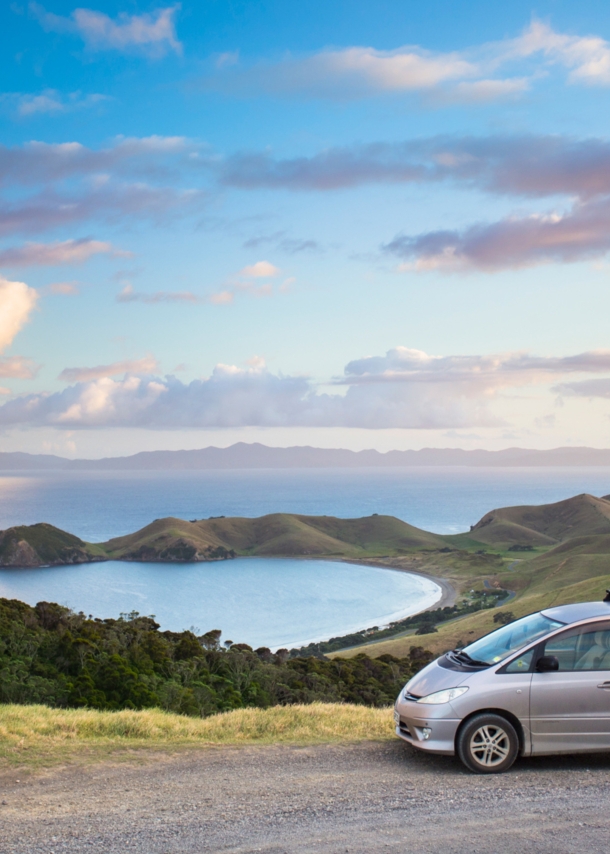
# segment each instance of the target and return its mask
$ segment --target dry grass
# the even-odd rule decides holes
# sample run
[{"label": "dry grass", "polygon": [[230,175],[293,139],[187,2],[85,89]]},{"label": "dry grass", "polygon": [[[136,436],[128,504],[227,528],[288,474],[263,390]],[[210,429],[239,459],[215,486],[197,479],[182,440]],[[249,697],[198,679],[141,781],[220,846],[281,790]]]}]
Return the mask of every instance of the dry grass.
[{"label": "dry grass", "polygon": [[392,710],[344,704],[315,703],[310,705],[237,710],[201,719],[177,715],[157,710],[107,712],[55,709],[43,706],[0,705],[0,767],[18,765],[37,766],[104,757],[119,752],[147,749],[160,751],[185,747],[219,745],[304,744],[387,739],[393,737]]}]

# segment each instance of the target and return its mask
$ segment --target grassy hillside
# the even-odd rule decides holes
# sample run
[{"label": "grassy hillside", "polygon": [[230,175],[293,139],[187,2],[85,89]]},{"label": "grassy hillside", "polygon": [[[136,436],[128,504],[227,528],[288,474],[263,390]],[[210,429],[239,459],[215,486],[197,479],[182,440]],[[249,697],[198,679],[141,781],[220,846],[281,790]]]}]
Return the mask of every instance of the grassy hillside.
[{"label": "grassy hillside", "polygon": [[376,515],[359,519],[341,519],[334,517],[315,517],[290,514],[271,514],[257,518],[220,518],[189,522],[173,518],[157,520],[134,534],[111,540],[100,545],[110,557],[116,559],[141,560],[203,560],[229,556],[230,551],[240,555],[343,557],[386,556],[424,549],[439,549],[445,546],[443,538],[416,528],[393,517]]},{"label": "grassy hillside", "polygon": [[157,520],[133,534],[112,539],[99,545],[110,559],[175,562],[221,559],[233,556],[222,541],[211,532],[196,524],[180,519],[170,517]]},{"label": "grassy hillside", "polygon": [[482,543],[507,548],[514,544],[537,546],[552,545],[580,536],[610,534],[610,501],[605,498],[598,498],[585,493],[557,503],[537,506],[520,506],[497,509],[489,512],[471,529],[470,537]]},{"label": "grassy hillside", "polygon": [[39,523],[29,526],[19,526],[0,531],[0,566],[23,566],[34,567],[48,565],[83,563],[96,559],[101,550],[90,546],[75,536],[46,523]]},{"label": "grassy hillside", "polygon": [[422,635],[410,634],[373,644],[367,644],[334,654],[333,656],[352,657],[363,652],[374,657],[389,654],[398,657],[407,653],[414,643],[420,644],[436,654],[471,641],[497,627],[493,619],[498,610],[508,611],[516,617],[554,605],[580,601],[601,600],[610,585],[610,534],[576,537],[541,553],[519,553],[518,557],[504,558],[488,574],[475,574],[466,554],[459,553],[443,556],[444,565],[439,567],[439,557],[435,558],[437,573],[451,579],[454,585],[467,597],[469,587],[498,586],[514,592],[516,596],[507,604],[488,611],[482,611],[439,625],[437,631]]},{"label": "grassy hillside", "polygon": [[[554,504],[503,508],[489,512],[465,534],[442,536],[423,531],[391,516],[375,515],[354,520],[289,514],[272,514],[258,518],[218,518],[188,521],[172,518],[157,520],[136,533],[93,546],[49,525],[24,526],[0,532],[0,565],[40,566],[53,563],[74,563],[86,560],[113,559],[174,562],[224,559],[239,555],[342,558],[423,573],[447,579],[456,590],[462,614],[483,592],[499,588],[513,592],[508,610],[516,616],[557,601],[603,597],[604,589],[610,585],[610,499],[583,494]],[[436,652],[469,640],[493,627],[493,610],[454,619],[434,632],[415,637],[409,627],[401,637],[334,654],[352,656],[361,650],[376,657],[386,653],[405,658],[412,645],[424,645]]]},{"label": "grassy hillside", "polygon": [[51,564],[67,564],[109,559],[169,562],[204,561],[227,559],[237,555],[338,557],[348,558],[393,556],[419,551],[439,550],[447,546],[442,537],[423,531],[393,517],[375,515],[358,519],[341,519],[333,517],[314,517],[291,514],[272,514],[258,518],[220,518],[188,521],[170,517],[156,520],[135,533],[97,544],[85,543],[77,537],[45,523],[11,528],[0,532],[0,566],[19,566],[36,567]]}]

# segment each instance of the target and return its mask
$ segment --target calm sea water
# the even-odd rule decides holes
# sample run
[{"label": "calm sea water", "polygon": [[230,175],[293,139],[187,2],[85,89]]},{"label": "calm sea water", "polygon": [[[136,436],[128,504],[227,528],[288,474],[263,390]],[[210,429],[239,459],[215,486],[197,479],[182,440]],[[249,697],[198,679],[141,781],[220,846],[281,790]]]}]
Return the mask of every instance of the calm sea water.
[{"label": "calm sea water", "polygon": [[214,516],[257,516],[277,511],[351,518],[377,513],[394,515],[418,527],[439,533],[455,533],[466,530],[488,511],[503,506],[553,502],[584,492],[601,495],[610,494],[610,468],[550,468],[482,469],[433,467],[395,470],[366,469],[252,470],[242,471],[33,474],[0,474],[0,527],[46,521],[71,532],[88,541],[100,541],[135,531],[154,519],[170,515],[187,519]]},{"label": "calm sea water", "polygon": [[20,599],[32,604],[44,599],[61,603],[94,616],[116,616],[132,610],[155,615],[162,628],[177,631],[194,627],[197,634],[216,628],[222,629],[224,638],[270,648],[294,647],[374,625],[382,625],[433,605],[440,597],[440,588],[430,580],[401,572],[328,561],[251,558],[239,558],[215,563],[170,565],[111,562],[73,567],[57,567],[34,570],[18,569],[0,569],[0,596]]},{"label": "calm sea water", "polygon": [[[419,527],[442,534],[467,530],[487,511],[501,506],[554,502],[585,491],[597,495],[610,494],[610,468],[474,469],[452,467],[391,470],[367,469],[109,473],[13,473],[0,475],[0,527],[46,521],[93,542],[135,531],[156,518],[170,515],[192,520],[215,516],[256,516],[279,511],[355,518],[376,513],[394,515]],[[273,647],[299,644],[390,621],[397,614],[416,613],[438,598],[437,588],[421,588],[421,579],[396,572],[321,561],[287,561],[276,559],[243,559],[212,564],[179,566],[111,563],[37,570],[0,570],[0,594],[33,603],[42,599],[58,601],[97,616],[115,616],[131,610],[156,614],[163,627],[179,630],[195,625],[202,631],[220,627],[231,640]]]}]

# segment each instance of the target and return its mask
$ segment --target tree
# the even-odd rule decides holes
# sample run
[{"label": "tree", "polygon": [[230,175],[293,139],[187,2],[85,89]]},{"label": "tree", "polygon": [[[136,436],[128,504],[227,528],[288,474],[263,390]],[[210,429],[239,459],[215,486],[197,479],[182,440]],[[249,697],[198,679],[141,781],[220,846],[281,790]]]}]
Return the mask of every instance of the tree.
[{"label": "tree", "polygon": [[498,611],[493,618],[493,622],[497,624],[505,625],[511,622],[515,619],[513,612],[507,611]]}]

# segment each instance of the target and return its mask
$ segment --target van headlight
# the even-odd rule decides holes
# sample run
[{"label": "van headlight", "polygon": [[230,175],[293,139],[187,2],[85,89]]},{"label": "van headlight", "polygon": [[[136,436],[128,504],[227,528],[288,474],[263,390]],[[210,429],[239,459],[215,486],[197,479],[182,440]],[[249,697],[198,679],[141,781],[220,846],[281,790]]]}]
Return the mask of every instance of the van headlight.
[{"label": "van headlight", "polygon": [[465,694],[468,690],[468,686],[466,686],[447,689],[430,694],[417,700],[417,703],[422,704],[438,705],[448,703]]}]

